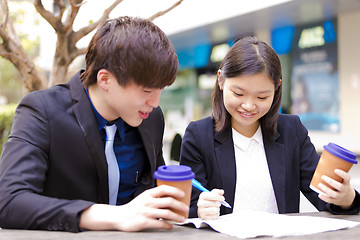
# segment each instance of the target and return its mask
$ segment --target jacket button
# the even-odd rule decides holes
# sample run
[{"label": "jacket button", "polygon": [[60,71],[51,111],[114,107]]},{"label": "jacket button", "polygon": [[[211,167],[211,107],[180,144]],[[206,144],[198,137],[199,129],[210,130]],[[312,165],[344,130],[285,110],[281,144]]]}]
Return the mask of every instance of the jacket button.
[{"label": "jacket button", "polygon": [[59,223],[58,226],[58,230],[59,230],[63,231],[64,229],[64,225],[61,223]]},{"label": "jacket button", "polygon": [[59,230],[58,226],[59,225],[55,224],[54,223],[53,228],[52,230],[56,231]]},{"label": "jacket button", "polygon": [[64,229],[67,231],[69,231],[71,227],[69,227],[71,226],[67,223],[64,224]]},{"label": "jacket button", "polygon": [[49,224],[47,227],[48,230],[51,231],[53,230],[53,224]]}]

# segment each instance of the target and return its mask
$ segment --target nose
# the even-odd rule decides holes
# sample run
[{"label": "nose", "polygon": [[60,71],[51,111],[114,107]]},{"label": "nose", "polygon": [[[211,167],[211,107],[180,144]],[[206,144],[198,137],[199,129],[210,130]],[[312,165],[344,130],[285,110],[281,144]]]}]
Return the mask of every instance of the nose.
[{"label": "nose", "polygon": [[256,107],[255,103],[254,102],[250,100],[247,100],[241,104],[241,107],[246,111],[253,111]]},{"label": "nose", "polygon": [[156,89],[152,91],[149,97],[149,98],[146,103],[153,108],[155,108],[159,106],[159,101],[161,93],[161,89]]}]

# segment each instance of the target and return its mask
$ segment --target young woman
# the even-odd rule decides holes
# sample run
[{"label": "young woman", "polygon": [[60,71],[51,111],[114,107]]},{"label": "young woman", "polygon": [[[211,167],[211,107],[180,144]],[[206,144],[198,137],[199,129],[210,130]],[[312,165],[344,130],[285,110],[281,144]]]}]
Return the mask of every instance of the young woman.
[{"label": "young woman", "polygon": [[[189,124],[184,135],[181,152],[180,164],[190,166],[196,175],[196,179],[202,183],[206,188],[214,190],[207,193],[193,189],[190,211],[190,217],[200,217],[204,219],[214,219],[220,215],[243,210],[255,210],[276,213],[292,213],[299,212],[300,190],[319,211],[327,210],[333,213],[354,214],[359,212],[360,200],[359,194],[351,187],[349,174],[340,170],[335,171],[344,181],[341,183],[324,176],[324,180],[337,190],[333,190],[323,185],[317,186],[326,194],[318,194],[309,188],[310,182],[318,162],[319,156],[309,138],[308,132],[296,115],[287,115],[279,114],[282,91],[282,78],[280,61],[274,50],[265,43],[252,37],[248,37],[238,40],[226,55],[219,68],[213,94],[213,111],[212,116]],[[220,205],[224,198],[233,208],[226,208]]]}]

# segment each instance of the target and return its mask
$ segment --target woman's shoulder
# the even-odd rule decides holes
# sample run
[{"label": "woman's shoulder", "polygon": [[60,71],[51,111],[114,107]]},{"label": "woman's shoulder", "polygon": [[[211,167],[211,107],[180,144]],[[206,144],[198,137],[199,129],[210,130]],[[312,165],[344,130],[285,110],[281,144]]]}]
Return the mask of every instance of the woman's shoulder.
[{"label": "woman's shoulder", "polygon": [[206,117],[195,121],[190,122],[189,127],[204,128],[213,128],[214,124],[214,120],[213,118],[209,116],[210,117]]},{"label": "woman's shoulder", "polygon": [[286,132],[289,133],[293,132],[293,133],[297,132],[297,133],[301,132],[302,133],[307,133],[307,131],[305,127],[303,125],[298,115],[286,114],[280,114],[278,118],[277,127],[279,132],[282,133]]},{"label": "woman's shoulder", "polygon": [[185,135],[194,135],[210,137],[211,134],[212,136],[214,129],[214,121],[212,117],[208,117],[194,121],[191,121],[187,127],[185,133]]},{"label": "woman's shoulder", "polygon": [[214,120],[211,116],[210,116],[194,121],[196,124],[213,124]]},{"label": "woman's shoulder", "polygon": [[300,122],[299,116],[298,115],[286,114],[279,114],[278,121],[278,125],[282,125],[284,124],[288,125],[292,125],[296,124]]}]

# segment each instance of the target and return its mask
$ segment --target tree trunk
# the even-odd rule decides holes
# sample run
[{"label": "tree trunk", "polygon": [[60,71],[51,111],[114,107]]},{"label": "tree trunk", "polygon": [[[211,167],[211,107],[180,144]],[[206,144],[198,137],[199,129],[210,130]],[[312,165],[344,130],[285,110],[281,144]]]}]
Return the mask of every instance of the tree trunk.
[{"label": "tree trunk", "polygon": [[[43,83],[47,80],[46,79],[36,71],[33,63],[29,63],[27,60],[21,61],[20,61],[15,60],[11,61],[19,71],[21,78],[25,85],[25,86],[29,92],[44,89],[45,84]],[[24,59],[28,56],[24,55],[23,55]]]},{"label": "tree trunk", "polygon": [[4,57],[14,64],[14,65],[19,71],[21,78],[29,92],[42,89],[44,88],[44,82],[46,81],[45,77],[41,75],[36,71],[35,66],[32,60],[27,56],[22,47],[16,47],[12,42],[8,42],[5,49],[6,54],[0,54]]},{"label": "tree trunk", "polygon": [[46,80],[44,76],[39,74],[39,72],[35,69],[35,65],[32,59],[28,57],[24,50],[16,33],[12,22],[9,16],[9,11],[7,5],[7,1],[1,1],[0,6],[0,15],[3,19],[3,21],[0,25],[0,36],[2,41],[0,45],[0,55],[8,60],[13,63],[18,70],[20,74],[20,76],[29,92],[45,88],[43,87]]},{"label": "tree trunk", "polygon": [[70,34],[62,33],[58,33],[57,36],[57,41],[52,70],[50,76],[48,84],[48,87],[61,83],[63,83],[67,80],[66,78],[68,70],[68,68],[76,56],[74,58],[74,52],[78,50],[77,49],[73,47],[76,45],[72,43],[72,32],[68,33]]},{"label": "tree trunk", "polygon": [[53,65],[48,84],[48,87],[61,83],[68,81],[67,76],[69,66],[71,65],[75,58],[86,53],[86,49],[78,49],[76,46],[77,39],[76,34],[72,29],[68,29],[64,28],[63,31],[57,31],[57,38],[56,49],[54,57]]},{"label": "tree trunk", "polygon": [[[68,69],[68,65],[57,65],[56,61],[54,61],[52,70],[49,78],[48,87],[50,87],[54,85],[66,82],[67,78],[66,80]],[[54,60],[56,60],[55,58]]]}]

